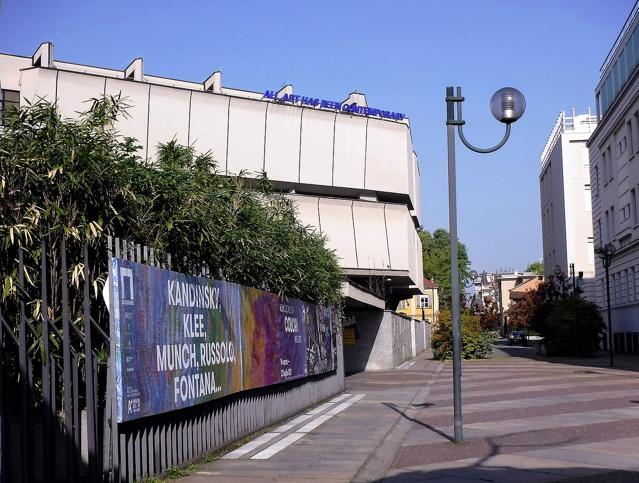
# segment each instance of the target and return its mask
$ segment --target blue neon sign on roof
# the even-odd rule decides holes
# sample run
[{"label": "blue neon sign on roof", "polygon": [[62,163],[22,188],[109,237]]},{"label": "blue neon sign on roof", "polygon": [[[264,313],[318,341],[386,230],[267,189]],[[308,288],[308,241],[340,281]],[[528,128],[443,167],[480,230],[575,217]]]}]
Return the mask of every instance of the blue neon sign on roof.
[{"label": "blue neon sign on roof", "polygon": [[406,118],[405,114],[381,109],[360,106],[355,103],[351,104],[298,95],[286,94],[280,97],[277,96],[277,91],[267,90],[264,94],[264,98],[273,100],[278,102],[296,105],[313,107],[333,110],[341,112],[367,116],[373,116],[385,119],[400,121]]}]

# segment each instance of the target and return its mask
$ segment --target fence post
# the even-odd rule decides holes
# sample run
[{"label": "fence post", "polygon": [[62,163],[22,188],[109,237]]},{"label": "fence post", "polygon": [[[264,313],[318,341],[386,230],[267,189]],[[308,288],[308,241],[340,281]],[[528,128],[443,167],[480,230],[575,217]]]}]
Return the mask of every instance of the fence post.
[{"label": "fence post", "polygon": [[21,401],[20,406],[21,427],[23,436],[21,438],[20,462],[19,466],[22,481],[26,482],[31,481],[31,472],[34,466],[26,459],[29,452],[29,440],[31,436],[30,419],[31,407],[29,393],[29,372],[27,356],[28,345],[27,344],[27,325],[24,300],[24,263],[22,247],[18,247],[18,272],[19,286],[17,291],[17,295],[19,300],[19,320],[20,324],[19,339],[19,366],[20,388]]},{"label": "fence post", "polygon": [[97,477],[95,470],[96,440],[96,429],[95,425],[96,417],[96,409],[94,397],[94,373],[92,335],[92,325],[90,309],[90,291],[88,243],[84,241],[83,246],[83,268],[84,282],[83,291],[85,338],[84,342],[85,354],[86,400],[87,422],[88,473],[90,481]]},{"label": "fence post", "polygon": [[52,431],[52,415],[51,394],[49,340],[49,316],[47,270],[47,245],[44,239],[41,242],[41,260],[40,267],[41,289],[41,304],[40,308],[42,323],[42,396],[43,400],[42,413],[43,435],[42,441],[43,449],[44,477],[45,481],[51,481],[55,480],[55,467],[52,463],[56,460],[51,455],[51,442],[54,441]]},{"label": "fence post", "polygon": [[[108,418],[110,431],[110,442],[109,446],[111,455],[111,466],[110,481],[121,481],[121,477],[119,455],[119,442],[120,438],[117,417],[117,397],[115,385],[116,380],[115,367],[115,329],[113,321],[114,297],[112,286],[114,282],[111,280],[108,287],[109,299],[109,336],[110,340],[109,347],[109,356],[107,370],[106,399],[107,403],[110,407],[110,411],[105,411],[105,418]],[[119,245],[119,240],[108,236],[107,261],[109,278],[113,276],[112,269],[113,245],[115,240],[115,255],[117,258],[120,254]]]},{"label": "fence post", "polygon": [[63,382],[64,392],[63,403],[65,434],[65,448],[66,478],[71,481],[75,481],[75,474],[73,461],[74,455],[72,397],[71,351],[70,344],[70,324],[68,284],[68,280],[65,236],[63,235],[61,239],[60,249],[61,261],[61,280],[63,336]]},{"label": "fence post", "polygon": [[6,423],[4,418],[6,413],[5,402],[4,377],[4,328],[2,312],[0,306],[0,483],[4,483],[8,478],[4,479],[7,473],[6,464],[4,456],[5,448],[5,434],[6,430],[5,427]]}]

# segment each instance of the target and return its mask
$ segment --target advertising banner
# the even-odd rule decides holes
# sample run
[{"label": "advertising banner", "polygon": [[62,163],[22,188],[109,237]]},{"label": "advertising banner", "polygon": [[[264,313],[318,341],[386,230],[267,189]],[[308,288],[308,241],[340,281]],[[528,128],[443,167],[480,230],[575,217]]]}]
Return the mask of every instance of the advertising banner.
[{"label": "advertising banner", "polygon": [[296,300],[281,298],[274,294],[233,283],[192,276],[112,257],[110,280],[113,297],[112,320],[114,326],[116,358],[115,363],[119,422],[125,421],[187,407],[244,390],[257,388],[335,370],[333,309]]}]

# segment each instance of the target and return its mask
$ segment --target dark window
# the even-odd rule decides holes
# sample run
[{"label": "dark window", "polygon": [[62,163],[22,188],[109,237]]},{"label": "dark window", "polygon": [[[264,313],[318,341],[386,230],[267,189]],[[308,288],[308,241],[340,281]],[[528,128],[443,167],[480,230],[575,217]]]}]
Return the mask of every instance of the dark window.
[{"label": "dark window", "polygon": [[2,95],[0,101],[0,125],[3,125],[6,113],[13,109],[19,109],[20,95],[18,91],[6,90],[2,90],[1,93]]}]

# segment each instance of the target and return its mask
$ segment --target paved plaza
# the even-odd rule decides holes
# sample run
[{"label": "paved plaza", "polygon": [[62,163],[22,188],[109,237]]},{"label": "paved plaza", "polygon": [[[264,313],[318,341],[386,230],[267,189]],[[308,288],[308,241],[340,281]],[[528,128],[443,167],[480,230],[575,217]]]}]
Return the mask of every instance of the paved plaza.
[{"label": "paved plaza", "polygon": [[[264,432],[215,461],[195,468],[183,482],[254,481],[343,481],[530,482],[564,481],[573,482],[639,481],[639,362],[633,357],[618,357],[616,369],[608,369],[606,356],[583,360],[535,359],[532,351],[503,347],[492,360],[463,362],[464,444],[452,444],[452,366],[434,361],[425,353],[391,371],[355,374],[347,379],[347,392]],[[518,357],[506,357],[509,351]]]}]

